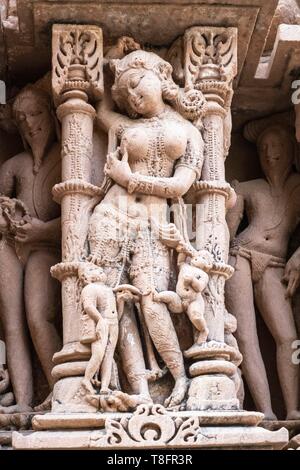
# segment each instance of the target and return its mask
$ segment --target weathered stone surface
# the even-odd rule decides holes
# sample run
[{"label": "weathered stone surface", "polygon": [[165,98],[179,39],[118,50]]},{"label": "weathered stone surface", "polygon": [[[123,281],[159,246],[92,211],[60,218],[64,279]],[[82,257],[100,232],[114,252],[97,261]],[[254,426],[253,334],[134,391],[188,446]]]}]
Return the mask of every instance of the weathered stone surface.
[{"label": "weathered stone surface", "polygon": [[[297,198],[299,162],[293,135],[300,141],[300,105],[291,106],[291,83],[299,77],[300,43],[298,8],[293,0],[268,1],[232,0],[137,2],[114,1],[1,0],[0,60],[6,65],[0,69],[0,78],[6,79],[8,104],[0,110],[0,207],[0,262],[1,338],[6,342],[7,354],[0,354],[0,428],[20,431],[13,434],[13,448],[40,449],[207,448],[266,449],[297,448],[298,389],[297,330],[300,237],[295,230],[299,215]],[[239,257],[236,270],[228,263],[229,233],[224,215],[236,214],[237,241],[246,239],[246,249],[230,254]],[[58,282],[50,277],[50,272],[62,285],[62,319],[59,315]],[[264,132],[269,113],[277,130]],[[262,169],[253,143],[262,130],[265,136],[257,139]],[[30,410],[46,396],[47,384],[52,393],[36,408],[37,416]],[[5,447],[11,446],[11,434],[0,437]],[[249,226],[239,205],[244,196]],[[242,260],[252,266],[247,276],[241,267]],[[261,421],[274,419],[274,410],[280,419],[286,414],[289,421]],[[233,188],[227,181],[232,178],[243,182]],[[236,281],[247,278],[248,291]],[[257,213],[261,216],[259,232],[255,231]],[[226,284],[229,288],[227,311],[224,296]],[[256,405],[252,401],[243,380],[247,381]],[[266,413],[246,412],[241,409],[258,409]],[[261,316],[272,333],[273,339],[261,320]],[[276,345],[278,372],[274,359]]]},{"label": "weathered stone surface", "polygon": [[[238,414],[217,412],[201,416],[203,413],[168,413],[159,405],[147,406],[141,405],[134,414],[126,414],[120,419],[117,415],[110,418],[107,414],[105,424],[97,421],[97,427],[102,425],[102,429],[96,430],[67,430],[37,431],[31,434],[23,435],[14,431],[12,441],[15,449],[123,449],[129,448],[134,449],[163,449],[168,448],[178,449],[188,447],[192,449],[258,449],[263,450],[280,449],[287,443],[288,431],[283,428],[275,432],[271,432],[255,426],[242,426],[235,424],[235,418],[239,419]],[[66,420],[57,416],[56,423],[63,427]],[[81,421],[83,426],[88,423],[83,417]],[[244,415],[245,419],[252,417],[250,413]],[[78,416],[76,422],[81,422]],[[259,417],[254,414],[252,418]],[[202,418],[206,422],[202,424]],[[227,425],[221,427],[221,423]]]}]

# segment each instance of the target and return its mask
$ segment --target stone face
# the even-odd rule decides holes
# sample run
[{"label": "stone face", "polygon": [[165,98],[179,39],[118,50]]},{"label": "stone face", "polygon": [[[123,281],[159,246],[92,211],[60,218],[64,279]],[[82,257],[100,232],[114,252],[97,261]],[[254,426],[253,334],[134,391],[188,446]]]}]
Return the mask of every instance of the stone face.
[{"label": "stone face", "polygon": [[[0,232],[0,339],[5,341],[7,354],[0,354],[0,429],[18,431],[0,436],[0,444],[18,449],[119,449],[134,448],[269,449],[296,448],[299,412],[297,326],[300,238],[297,234],[299,172],[299,104],[291,101],[292,81],[299,77],[299,29],[296,2],[235,0],[152,3],[147,0],[130,4],[120,1],[99,2],[78,0],[74,2],[2,0],[0,56],[5,64],[0,76],[7,81],[7,105],[0,109]],[[277,373],[274,358],[277,347]]]}]

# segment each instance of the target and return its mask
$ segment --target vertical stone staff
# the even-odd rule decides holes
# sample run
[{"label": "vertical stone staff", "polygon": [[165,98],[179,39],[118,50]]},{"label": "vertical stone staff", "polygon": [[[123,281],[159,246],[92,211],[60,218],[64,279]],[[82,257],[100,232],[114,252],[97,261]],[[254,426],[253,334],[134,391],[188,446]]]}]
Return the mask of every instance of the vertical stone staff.
[{"label": "vertical stone staff", "polygon": [[232,194],[232,189],[225,179],[224,163],[230,144],[231,121],[230,108],[232,96],[232,83],[237,71],[237,28],[201,27],[193,27],[186,31],[183,40],[185,89],[201,90],[207,100],[207,109],[202,122],[194,122],[195,127],[203,128],[205,147],[205,158],[200,181],[196,182],[193,189],[196,206],[196,231],[197,249],[207,249],[214,255],[214,264],[209,283],[205,293],[206,310],[205,316],[209,332],[207,341],[189,354],[187,358],[196,361],[190,367],[190,374],[194,377],[191,382],[187,404],[188,409],[238,409],[238,401],[236,397],[238,383],[237,364],[240,360],[239,352],[224,341],[227,313],[225,308],[224,289],[226,279],[232,275],[232,268],[228,265],[229,233],[225,218],[227,201]]},{"label": "vertical stone staff", "polygon": [[80,25],[60,25],[53,25],[52,38],[52,84],[54,101],[57,107],[57,114],[62,126],[62,148],[61,152],[62,168],[62,182],[53,187],[53,194],[56,201],[61,203],[62,237],[62,262],[52,268],[52,275],[62,282],[63,344],[62,350],[54,355],[54,363],[53,376],[57,381],[54,387],[52,411],[88,411],[92,408],[78,395],[80,378],[84,373],[86,362],[90,354],[89,348],[80,344],[80,288],[77,275],[78,264],[83,261],[88,253],[86,244],[89,216],[93,207],[100,197],[101,189],[91,184],[93,145],[93,122],[96,113],[94,107],[89,103],[101,99],[103,92],[103,51],[102,30],[96,26]]}]

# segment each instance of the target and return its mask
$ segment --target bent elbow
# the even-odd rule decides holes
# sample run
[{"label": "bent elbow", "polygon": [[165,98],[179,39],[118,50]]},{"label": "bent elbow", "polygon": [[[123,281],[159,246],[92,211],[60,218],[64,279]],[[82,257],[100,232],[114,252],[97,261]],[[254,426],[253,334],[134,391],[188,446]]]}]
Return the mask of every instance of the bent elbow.
[{"label": "bent elbow", "polygon": [[177,197],[181,197],[185,195],[188,191],[192,185],[193,184],[189,181],[177,180],[175,184],[174,185],[174,196]]}]

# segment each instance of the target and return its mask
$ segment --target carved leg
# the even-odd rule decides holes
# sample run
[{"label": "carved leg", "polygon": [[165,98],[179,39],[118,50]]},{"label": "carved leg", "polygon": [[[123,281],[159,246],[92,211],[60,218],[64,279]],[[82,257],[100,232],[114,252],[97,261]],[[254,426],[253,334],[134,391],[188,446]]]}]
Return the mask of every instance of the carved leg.
[{"label": "carved leg", "polygon": [[97,340],[91,344],[91,357],[86,368],[85,373],[84,379],[82,380],[82,384],[86,389],[90,393],[95,393],[92,384],[92,380],[95,375],[99,371],[107,346],[108,342],[109,328],[108,322],[102,319],[98,323],[96,328]]},{"label": "carved leg", "polygon": [[61,349],[61,342],[54,323],[57,315],[60,295],[60,284],[50,276],[50,267],[58,261],[57,256],[51,252],[39,251],[31,254],[26,265],[25,278],[25,301],[28,324],[31,333],[31,337],[50,387],[52,389],[54,382],[51,373],[53,366],[52,359],[54,354]]},{"label": "carved leg", "polygon": [[134,394],[140,394],[150,399],[148,383],[146,376],[146,369],[140,336],[137,325],[134,311],[132,306],[125,305],[124,312],[119,325],[119,333],[118,348],[122,362],[123,368],[128,380]]},{"label": "carved leg", "polygon": [[300,411],[298,411],[299,387],[299,365],[292,363],[292,355],[293,351],[292,344],[297,338],[297,334],[290,301],[285,298],[285,293],[286,289],[281,282],[283,275],[283,269],[268,267],[264,273],[261,279],[255,286],[255,300],[262,316],[276,343],[277,353],[277,365],[279,378],[286,406],[287,415],[287,419],[300,419]]},{"label": "carved leg", "polygon": [[204,302],[203,298],[199,296],[197,300],[193,301],[189,306],[187,310],[187,314],[191,322],[197,331],[198,334],[196,343],[199,344],[206,341],[208,336],[209,331],[206,324],[203,313],[204,313]]},{"label": "carved leg", "polygon": [[[137,324],[134,310],[132,306],[125,303],[124,312],[119,324],[119,335],[117,348],[121,359],[122,367],[125,373],[134,395],[130,396],[130,404],[127,403],[129,395],[119,391],[118,404],[112,396],[110,406],[121,411],[130,408],[135,408],[140,402],[147,401],[151,401],[146,373],[146,369],[140,335]],[[91,256],[97,258],[102,252],[104,246],[106,258],[112,261],[107,270],[103,265],[108,277],[108,281],[111,286],[115,285],[119,277],[119,268],[116,263],[113,263],[120,250],[119,238],[123,235],[118,232],[121,228],[118,219],[114,218],[114,208],[109,215],[110,204],[102,202],[96,208],[90,220],[89,231],[89,239],[91,252]],[[102,407],[104,410],[107,404],[103,397],[102,402]],[[113,264],[114,269],[110,268]],[[123,282],[127,282],[123,278]]]},{"label": "carved leg", "polygon": [[110,325],[107,345],[104,357],[101,366],[101,392],[106,392],[108,391],[111,379],[113,363],[113,359],[116,345],[118,340],[118,322],[114,325]]},{"label": "carved leg", "polygon": [[[149,332],[155,347],[176,381],[171,396],[165,401],[165,405],[171,407],[178,406],[184,399],[187,389],[187,380],[184,367],[183,357],[180,348],[176,332],[167,307],[163,303],[154,301],[154,290],[166,291],[168,287],[170,267],[169,264],[169,251],[157,240],[152,239],[151,244],[146,234],[139,238],[136,247],[136,251],[132,260],[132,267],[131,272],[133,285],[146,294],[142,296],[141,303],[141,309]],[[156,272],[154,266],[159,266],[160,270]]]},{"label": "carved leg", "polygon": [[157,302],[162,302],[166,304],[167,304],[168,309],[173,313],[182,313],[183,309],[182,302],[180,297],[176,292],[172,291],[162,291],[164,292],[154,293],[153,299]]},{"label": "carved leg", "polygon": [[[235,268],[235,272],[232,277],[226,284],[226,293],[227,307],[230,312],[236,316],[237,320],[237,330],[236,334],[239,347],[243,357],[242,370],[253,398],[258,410],[264,413],[266,419],[277,419],[272,410],[270,392],[265,367],[261,354],[257,333],[251,275],[251,271],[249,261],[238,256]],[[239,292],[239,297],[235,294]],[[231,261],[233,265],[234,258]]]},{"label": "carved leg", "polygon": [[33,397],[32,370],[27,328],[25,320],[23,297],[23,269],[15,253],[14,249],[6,245],[0,252],[0,297],[1,319],[3,327],[7,350],[7,359],[10,377],[16,401],[16,406],[0,407],[0,412],[7,413],[30,411],[32,403]]},{"label": "carved leg", "polygon": [[166,401],[164,405],[172,407],[179,405],[184,399],[187,388],[187,380],[184,367],[183,358],[174,326],[167,308],[164,304],[159,303],[152,301],[152,294],[143,297],[141,303],[142,311],[151,337],[156,348],[175,380],[175,385],[171,395]]}]

